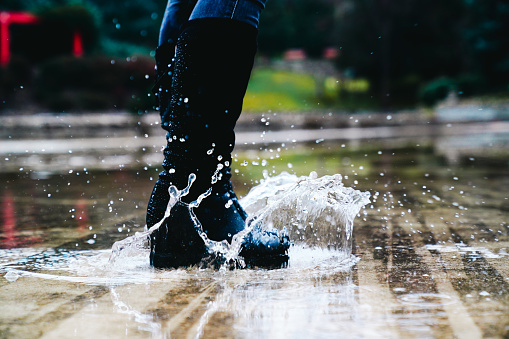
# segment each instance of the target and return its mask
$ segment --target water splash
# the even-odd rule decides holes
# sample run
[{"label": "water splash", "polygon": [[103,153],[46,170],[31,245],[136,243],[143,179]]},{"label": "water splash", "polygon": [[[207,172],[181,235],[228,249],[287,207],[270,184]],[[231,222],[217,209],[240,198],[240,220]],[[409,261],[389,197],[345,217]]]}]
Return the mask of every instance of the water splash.
[{"label": "water splash", "polygon": [[[255,228],[275,229],[284,234],[288,233],[294,243],[301,243],[307,246],[339,250],[347,257],[351,255],[351,247],[353,220],[363,206],[369,203],[369,192],[362,192],[344,186],[341,174],[319,177],[314,171],[308,176],[298,177],[285,172],[274,177],[270,177],[265,173],[260,185],[253,188],[240,202],[249,214],[245,229],[234,236],[230,245],[226,240],[216,241],[209,239],[193,212],[207,196],[211,194],[211,189],[205,192],[194,201],[188,204],[182,202],[181,198],[187,195],[196,178],[194,174],[189,175],[188,187],[179,191],[174,185],[169,188],[169,201],[164,217],[149,229],[117,242],[113,246],[109,264],[115,264],[119,258],[139,255],[140,251],[148,252],[149,248],[148,241],[150,234],[158,229],[170,214],[173,207],[178,203],[188,207],[196,230],[204,242],[210,254],[224,258],[225,265],[233,263],[242,267],[243,261],[239,254],[244,238]],[[213,182],[217,181],[221,168],[221,164],[212,178]]]},{"label": "water splash", "polygon": [[[196,179],[195,174],[191,173],[189,176],[187,187],[182,190],[178,190],[176,186],[170,186],[168,190],[169,196],[168,204],[164,215],[161,220],[148,229],[142,232],[136,232],[134,235],[120,241],[115,242],[112,247],[112,252],[109,261],[111,265],[115,264],[119,258],[123,257],[136,256],[141,251],[148,252],[150,247],[149,244],[149,236],[154,232],[163,224],[164,220],[170,216],[172,208],[178,203],[181,203],[186,205],[190,208],[199,206],[199,203],[207,196],[211,194],[211,189],[200,195],[197,200],[188,205],[188,204],[181,202],[181,198],[187,195],[193,183]],[[196,225],[197,220],[193,212],[191,214]]]},{"label": "water splash", "polygon": [[[176,204],[180,204],[187,207],[189,210],[195,229],[204,242],[209,253],[224,257],[228,260],[234,258],[239,253],[231,254],[231,247],[226,240],[220,241],[215,241],[208,238],[201,224],[195,215],[193,209],[198,207],[202,201],[212,193],[212,188],[210,188],[199,196],[196,200],[188,204],[182,201],[182,197],[187,196],[191,187],[196,179],[196,174],[190,173],[188,180],[188,184],[183,190],[179,190],[176,186],[170,186],[168,190],[169,196],[168,204],[164,215],[161,220],[143,232],[136,232],[134,235],[120,241],[115,242],[112,247],[112,252],[109,261],[110,265],[115,265],[120,258],[131,257],[137,256],[140,252],[146,252],[148,258],[148,252],[150,248],[149,241],[150,235],[161,227],[166,219],[170,216],[171,211]],[[211,185],[221,180],[221,171],[225,165],[219,164],[211,179]]]},{"label": "water splash", "polygon": [[253,215],[261,224],[278,229],[288,229],[292,241],[305,243],[310,246],[343,250],[348,256],[351,252],[351,243],[354,219],[362,207],[370,202],[370,192],[362,192],[343,185],[341,175],[337,174],[318,178],[316,172],[311,172],[309,176],[298,177],[284,172],[277,176],[271,178],[264,174],[265,178],[260,185],[253,188],[241,202],[247,212]]}]

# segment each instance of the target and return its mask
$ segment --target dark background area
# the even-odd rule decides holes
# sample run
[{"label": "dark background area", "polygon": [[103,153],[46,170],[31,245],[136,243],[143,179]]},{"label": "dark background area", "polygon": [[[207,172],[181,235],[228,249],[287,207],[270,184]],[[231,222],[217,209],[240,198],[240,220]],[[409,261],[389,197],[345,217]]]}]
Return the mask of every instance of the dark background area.
[{"label": "dark background area", "polygon": [[[310,60],[322,59],[324,50],[331,47],[340,51],[332,63],[344,79],[367,79],[370,90],[359,99],[369,99],[377,109],[400,109],[424,105],[431,106],[453,92],[461,98],[480,96],[507,97],[509,87],[509,2],[501,0],[456,0],[446,1],[432,0],[424,2],[413,0],[269,0],[261,18],[258,55],[266,60],[283,59],[287,50],[300,50]],[[0,6],[1,11],[26,11],[37,15],[42,21],[36,25],[10,25],[12,57],[8,65],[0,69],[0,111],[21,110],[25,112],[61,111],[127,110],[141,114],[152,109],[153,101],[149,94],[153,79],[153,55],[157,42],[159,27],[166,4],[162,1],[112,0],[108,1],[92,0],[73,1],[69,0],[4,0]],[[72,57],[72,33],[78,30],[82,35],[85,54],[81,59]]]}]

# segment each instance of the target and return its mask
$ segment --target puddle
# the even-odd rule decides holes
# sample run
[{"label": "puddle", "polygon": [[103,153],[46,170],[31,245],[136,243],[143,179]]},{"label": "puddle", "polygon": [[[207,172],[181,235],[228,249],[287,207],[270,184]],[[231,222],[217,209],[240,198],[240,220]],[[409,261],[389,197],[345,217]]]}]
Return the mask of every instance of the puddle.
[{"label": "puddle", "polygon": [[[8,173],[1,173],[0,200],[0,305],[11,312],[0,314],[0,333],[13,337],[65,337],[70,334],[80,337],[238,337],[247,338],[270,337],[438,338],[461,337],[463,333],[473,333],[480,337],[505,337],[509,326],[509,270],[506,264],[509,239],[509,175],[506,150],[463,148],[459,142],[448,148],[446,137],[438,140],[401,139],[336,143],[324,139],[307,145],[292,143],[258,145],[236,152],[234,188],[250,214],[260,212],[268,226],[280,229],[285,226],[295,244],[290,248],[290,260],[286,268],[269,270],[261,269],[216,270],[191,268],[187,269],[157,270],[149,266],[147,249],[142,247],[110,265],[112,244],[143,231],[146,204],[160,168],[147,159],[143,151],[129,153],[131,163],[102,170],[75,166],[70,170],[54,170],[55,164],[32,169],[37,159]],[[296,199],[290,199],[282,193],[311,171],[317,171],[316,180],[328,176],[328,181],[310,187],[307,180],[294,190]],[[356,210],[344,208],[349,200],[354,205],[363,199],[354,192],[371,192],[370,204]],[[329,186],[346,195],[323,194]],[[248,193],[258,185],[254,200]],[[329,198],[341,204],[328,206]],[[340,185],[334,173],[341,173]],[[9,155],[9,163],[15,163],[14,156]],[[289,175],[276,176],[285,170]]]},{"label": "puddle", "polygon": [[[288,232],[295,237],[289,252],[290,258],[287,267],[283,268],[285,275],[303,274],[310,275],[332,275],[350,268],[356,263],[357,259],[351,252],[353,222],[360,209],[369,202],[369,193],[359,191],[343,186],[341,175],[317,177],[316,173],[303,177],[283,173],[277,177],[267,177],[245,197],[241,202],[251,214],[265,227],[282,229],[288,227]],[[150,267],[147,259],[150,251],[147,241],[148,234],[159,226],[155,225],[151,230],[140,232],[115,243],[111,250],[96,250],[82,251],[51,248],[34,253],[36,249],[16,250],[0,250],[5,258],[13,258],[1,264],[2,270],[7,271],[5,278],[11,282],[21,277],[33,277],[91,284],[106,284],[113,285],[129,283],[137,284],[164,279],[167,273],[173,279],[171,270],[157,270]],[[217,251],[217,255],[242,261],[238,256],[242,239],[234,240],[231,245],[210,240],[202,230],[202,236],[210,251]],[[326,240],[318,232],[330,232],[325,246],[315,246],[315,242]],[[38,271],[61,271],[58,275],[36,272]],[[308,227],[311,231],[307,238],[302,234]],[[172,205],[170,202],[167,213],[171,210]],[[236,241],[240,244],[235,248]],[[201,229],[201,224],[195,227]]]},{"label": "puddle", "polygon": [[509,256],[505,248],[500,248],[497,253],[496,253],[489,249],[483,247],[473,246],[469,246],[463,243],[458,243],[454,245],[426,245],[426,248],[430,251],[441,253],[457,253],[463,257],[471,260],[475,260],[477,258],[500,259],[504,258]]},{"label": "puddle", "polygon": [[[140,284],[152,282],[171,281],[182,278],[182,274],[201,274],[205,277],[209,275],[221,277],[220,273],[214,269],[187,268],[166,270],[151,268],[147,261],[148,252],[139,251],[136,255],[132,255],[126,260],[118,260],[112,265],[109,260],[111,255],[111,250],[87,251],[76,251],[72,252],[48,250],[17,260],[1,265],[0,272],[4,271],[4,277],[11,282],[23,277],[28,277],[73,282],[96,285],[109,285]],[[359,259],[353,255],[346,256],[344,252],[317,248],[310,248],[303,245],[291,247],[289,251],[290,259],[287,267],[270,270],[271,274],[280,270],[286,277],[296,276],[303,274],[307,276],[325,277],[334,275],[339,272],[347,272]],[[267,270],[261,269],[254,269],[262,272],[267,275]],[[4,250],[1,255],[9,255]]]}]

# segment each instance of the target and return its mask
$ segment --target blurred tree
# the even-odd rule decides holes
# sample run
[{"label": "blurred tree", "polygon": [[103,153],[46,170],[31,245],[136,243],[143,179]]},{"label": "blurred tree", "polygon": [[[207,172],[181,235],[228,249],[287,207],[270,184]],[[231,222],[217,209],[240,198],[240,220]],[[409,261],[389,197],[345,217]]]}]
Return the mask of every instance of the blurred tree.
[{"label": "blurred tree", "polygon": [[135,57],[113,61],[109,57],[95,56],[76,58],[66,56],[49,60],[42,64],[35,82],[35,94],[39,102],[45,107],[51,110],[58,111],[102,110],[109,109],[127,110],[138,113],[152,108],[153,100],[147,94],[153,83],[153,79],[145,75],[153,73],[153,60],[148,57]]},{"label": "blurred tree", "polygon": [[2,0],[2,2],[0,4],[0,10],[17,11],[21,11],[26,10],[26,5],[24,2],[17,0]]},{"label": "blurred tree", "polygon": [[[135,0],[111,0],[107,1],[97,0],[2,0],[0,10],[23,11],[30,11],[36,13],[46,13],[54,11],[58,8],[72,8],[81,7],[89,11],[100,31],[100,42],[105,53],[125,57],[137,52],[146,53],[156,47],[160,23],[166,5],[166,1],[148,0],[141,1]],[[79,20],[82,25],[84,20]],[[71,14],[69,18],[75,18]]]},{"label": "blurred tree", "polygon": [[156,47],[158,39],[159,29],[166,5],[166,1],[148,0],[138,1],[140,0],[110,0],[106,1],[100,0],[87,0],[101,8],[102,16],[101,33],[110,40],[144,46],[152,49]]},{"label": "blurred tree", "polygon": [[36,25],[13,25],[10,29],[12,37],[11,42],[11,48],[33,61],[38,61],[51,56],[72,52],[73,35],[76,31],[80,35],[85,51],[90,52],[96,47],[99,40],[99,26],[101,17],[99,8],[86,1],[74,0],[33,0],[19,1],[5,0],[1,5],[0,9],[12,11],[28,11],[37,15],[41,22]]},{"label": "blurred tree", "polygon": [[465,0],[467,12],[465,29],[462,33],[462,37],[467,47],[465,52],[469,55],[469,61],[466,68],[467,72],[481,75],[484,79],[485,83],[490,85],[490,90],[509,90],[509,2],[501,0]]},{"label": "blurred tree", "polygon": [[311,56],[321,56],[323,49],[330,46],[332,39],[332,30],[334,23],[334,18],[333,3],[325,0],[269,0],[264,11],[261,16],[260,21],[259,47],[261,53],[272,56],[280,54],[286,50],[292,48],[302,48]]},{"label": "blurred tree", "polygon": [[[462,96],[509,89],[509,3],[505,0],[430,0],[426,2],[409,0],[269,0],[261,17],[259,40],[260,53],[270,56],[279,56],[289,48],[302,48],[311,57],[320,56],[325,47],[336,46],[341,49],[337,64],[346,77],[364,78],[369,80],[371,94],[381,105],[394,107],[413,106],[420,98],[430,104],[439,99],[449,90],[457,90]],[[32,11],[65,27],[78,28],[84,32],[85,43],[90,47],[99,41],[102,54],[124,58],[136,54],[146,54],[153,50],[157,43],[159,27],[167,1],[149,0],[23,0],[2,0],[0,10]],[[45,52],[48,46],[26,46],[36,49],[27,56]]]},{"label": "blurred tree", "polygon": [[[66,33],[72,36],[73,32],[79,32],[81,36],[85,51],[92,51],[97,45],[99,37],[99,19],[100,17],[98,9],[88,4],[65,4],[52,7],[40,7],[36,12],[43,22],[45,27],[51,31],[51,36],[55,37]],[[52,38],[57,41],[51,49],[56,50],[60,39]],[[71,37],[68,41],[72,41]]]},{"label": "blurred tree", "polygon": [[463,9],[462,0],[453,0],[447,1],[431,0],[424,3],[416,0],[401,0],[397,1],[381,0],[359,0],[349,1],[339,10],[336,32],[341,51],[337,64],[349,74],[369,79],[373,93],[383,105],[415,103],[417,88],[424,81],[443,76],[456,76],[462,68],[463,63],[461,42],[458,38],[461,28]]},{"label": "blurred tree", "polygon": [[[335,31],[341,54],[337,65],[348,74],[369,79],[372,84],[373,93],[383,105],[415,105],[420,88],[422,93],[432,88],[444,88],[442,79],[447,78],[451,88],[457,89],[463,95],[478,94],[509,89],[509,2],[502,0],[453,0],[447,1],[433,0],[423,3],[416,0],[347,0],[336,3],[337,17]],[[439,96],[435,90],[432,97],[438,99],[444,94],[442,89]],[[426,103],[434,102],[427,94]]]}]

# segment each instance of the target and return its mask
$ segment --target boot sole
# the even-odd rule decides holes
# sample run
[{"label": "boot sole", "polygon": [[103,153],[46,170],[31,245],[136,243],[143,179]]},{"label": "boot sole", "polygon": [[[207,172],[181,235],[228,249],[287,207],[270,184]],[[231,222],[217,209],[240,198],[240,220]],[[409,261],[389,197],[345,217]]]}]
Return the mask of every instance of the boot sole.
[{"label": "boot sole", "polygon": [[165,268],[173,268],[188,267],[193,266],[199,264],[203,257],[203,254],[199,254],[179,253],[150,253],[150,263],[153,267],[162,269]]}]

